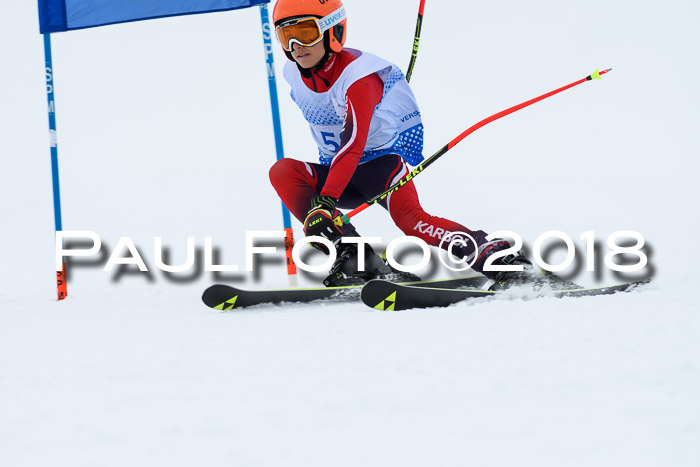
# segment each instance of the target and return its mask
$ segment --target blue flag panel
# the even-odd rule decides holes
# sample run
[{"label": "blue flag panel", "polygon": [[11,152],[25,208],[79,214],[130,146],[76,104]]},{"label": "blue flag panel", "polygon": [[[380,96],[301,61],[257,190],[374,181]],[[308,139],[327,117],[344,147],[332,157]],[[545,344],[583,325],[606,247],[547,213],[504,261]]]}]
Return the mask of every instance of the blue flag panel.
[{"label": "blue flag panel", "polygon": [[111,24],[173,16],[230,10],[250,7],[264,3],[269,3],[270,0],[38,0],[40,25],[40,30],[42,34],[101,26]]}]

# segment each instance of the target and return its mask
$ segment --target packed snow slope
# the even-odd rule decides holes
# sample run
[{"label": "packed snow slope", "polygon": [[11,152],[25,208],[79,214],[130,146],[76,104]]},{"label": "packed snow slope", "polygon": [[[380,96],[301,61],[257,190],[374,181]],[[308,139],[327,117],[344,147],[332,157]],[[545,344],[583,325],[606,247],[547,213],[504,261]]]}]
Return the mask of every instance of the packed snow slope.
[{"label": "packed snow slope", "polygon": [[[568,234],[576,245],[576,262],[562,273],[584,285],[612,283],[646,274],[654,279],[644,290],[606,297],[466,302],[446,309],[376,312],[359,303],[274,306],[229,313],[211,311],[199,301],[203,288],[216,281],[254,289],[287,286],[282,255],[270,255],[245,272],[245,232],[282,229],[281,208],[266,174],[275,157],[258,9],[120,25],[53,35],[59,158],[64,229],[94,231],[103,239],[100,256],[74,261],[66,301],[55,301],[53,213],[42,42],[35,3],[4,0],[0,16],[0,148],[5,168],[0,173],[0,466],[358,466],[504,466],[695,466],[700,464],[700,322],[697,301],[697,269],[699,116],[697,2],[593,1],[569,5],[553,1],[427,2],[419,55],[411,84],[422,108],[428,156],[480,119],[588,75],[596,68],[614,68],[603,80],[587,83],[478,130],[415,180],[426,211],[489,231],[517,231],[530,251],[538,236],[553,229]],[[370,2],[347,0],[349,46],[371,51],[405,67],[410,56],[418,1]],[[603,263],[609,234],[628,229],[644,235],[649,263],[637,276],[613,274]],[[307,128],[280,76],[278,84],[286,156],[313,162],[316,153]],[[358,215],[356,225],[362,235],[382,237],[381,247],[401,234],[379,206]],[[122,237],[131,237],[149,270],[102,268]],[[187,236],[195,237],[197,265],[182,273],[165,274],[156,268],[154,237],[162,237],[171,265],[185,262]],[[241,271],[216,274],[202,271],[204,237],[212,237],[218,264],[238,264]],[[586,271],[586,243],[581,234],[594,231],[596,272]],[[429,278],[457,276],[434,261],[419,274]],[[323,273],[302,274],[302,286],[318,285]],[[561,262],[566,251],[552,246],[549,261]],[[274,47],[278,73],[286,58]]]}]

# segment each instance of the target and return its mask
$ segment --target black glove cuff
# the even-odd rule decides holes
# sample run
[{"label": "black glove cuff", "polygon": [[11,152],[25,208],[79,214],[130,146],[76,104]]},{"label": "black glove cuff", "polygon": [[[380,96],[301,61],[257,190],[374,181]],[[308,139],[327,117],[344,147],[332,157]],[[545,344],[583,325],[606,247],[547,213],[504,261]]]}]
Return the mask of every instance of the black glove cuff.
[{"label": "black glove cuff", "polygon": [[315,197],[311,200],[311,207],[309,211],[312,211],[316,209],[323,209],[327,211],[332,215],[334,214],[336,204],[336,200],[330,196],[324,195],[319,196]]}]

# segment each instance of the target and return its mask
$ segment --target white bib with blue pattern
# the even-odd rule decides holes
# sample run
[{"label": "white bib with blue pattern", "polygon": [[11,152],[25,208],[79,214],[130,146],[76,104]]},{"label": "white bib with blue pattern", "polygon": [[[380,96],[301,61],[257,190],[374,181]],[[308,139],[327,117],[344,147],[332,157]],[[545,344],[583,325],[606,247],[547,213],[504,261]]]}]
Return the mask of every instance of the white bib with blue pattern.
[{"label": "white bib with blue pattern", "polygon": [[377,73],[384,83],[384,87],[382,99],[375,109],[370,125],[367,140],[360,164],[386,154],[399,154],[411,165],[418,165],[423,159],[423,128],[420,111],[414,96],[401,70],[395,65],[379,57],[368,53],[346,48],[344,49],[357,57],[343,71],[338,79],[328,91],[320,93],[314,92],[306,86],[296,65],[290,61],[284,66],[284,76],[291,86],[291,97],[301,110],[310,127],[313,136],[318,146],[321,164],[330,165],[340,147],[340,137],[346,113],[346,94],[349,87],[357,81],[373,73]]}]

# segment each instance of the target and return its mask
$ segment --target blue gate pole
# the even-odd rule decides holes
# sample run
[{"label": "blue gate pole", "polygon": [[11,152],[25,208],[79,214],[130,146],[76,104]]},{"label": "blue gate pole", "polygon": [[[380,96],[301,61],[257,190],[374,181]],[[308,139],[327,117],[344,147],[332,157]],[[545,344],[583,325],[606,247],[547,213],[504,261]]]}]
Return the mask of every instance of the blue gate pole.
[{"label": "blue gate pole", "polygon": [[[53,71],[50,34],[47,33],[43,35],[44,40],[45,68],[46,86],[48,106],[49,134],[52,173],[55,228],[56,234],[62,230],[62,225],[60,195],[58,168],[58,155],[56,129]],[[67,295],[67,288],[65,276],[65,263],[61,257],[61,269],[56,271],[57,275],[57,288],[58,300],[64,299]]]},{"label": "blue gate pole", "polygon": [[[284,153],[276,81],[271,35],[272,33],[271,26],[269,21],[268,4],[260,3],[260,13],[265,56],[267,72],[272,116],[277,160],[284,158]],[[282,203],[282,209],[284,228],[286,233],[285,246],[285,251],[287,263],[287,272],[290,285],[295,286],[298,284],[296,266],[292,257],[292,250],[294,243],[290,212]]]}]

